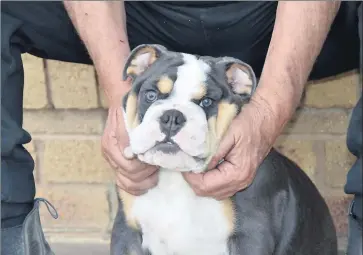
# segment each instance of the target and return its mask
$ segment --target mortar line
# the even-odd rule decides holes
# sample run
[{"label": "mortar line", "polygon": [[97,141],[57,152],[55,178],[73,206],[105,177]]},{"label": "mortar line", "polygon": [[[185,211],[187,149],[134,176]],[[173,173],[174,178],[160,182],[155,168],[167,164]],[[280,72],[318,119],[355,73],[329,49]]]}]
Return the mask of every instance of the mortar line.
[{"label": "mortar line", "polygon": [[[323,141],[315,140],[313,146],[313,152],[315,153],[316,157],[316,169],[315,176],[316,180],[319,185],[320,189],[325,189],[327,188],[326,181],[326,169],[325,165],[326,159],[325,146],[325,142]],[[320,155],[321,157],[318,156]]]},{"label": "mortar line", "polygon": [[83,112],[90,113],[103,113],[107,111],[106,109],[102,108],[89,108],[85,109],[75,108],[62,108],[46,109],[42,108],[44,109],[24,109],[24,112],[28,113],[47,112],[56,112],[61,113],[59,112],[80,113],[85,113]]},{"label": "mortar line", "polygon": [[42,176],[43,171],[44,153],[44,144],[41,140],[35,139],[33,136],[35,147],[36,145],[37,165],[37,184],[42,185],[44,185],[43,180],[43,174]]},{"label": "mortar line", "polygon": [[[68,227],[45,227],[44,230],[47,234],[54,233],[66,233],[70,234],[85,233],[83,232],[88,233],[95,234],[102,233],[102,228],[96,227],[80,227],[72,228],[70,232],[69,230],[71,229]],[[92,240],[92,237],[91,238]]]},{"label": "mortar line", "polygon": [[[98,134],[94,133],[90,134],[72,133],[65,134],[63,133],[56,133],[52,134],[40,133],[33,132],[31,136],[35,139],[47,140],[54,139],[58,139],[62,140],[73,139],[85,140],[100,139],[102,135],[103,134]],[[345,139],[346,135],[347,134],[300,134],[284,133],[279,136],[279,139],[307,140],[312,141],[325,141],[341,139]]]},{"label": "mortar line", "polygon": [[354,106],[350,107],[334,106],[330,106],[325,108],[321,108],[309,106],[304,105],[303,107],[299,109],[294,112],[293,118],[302,114],[307,113],[313,113],[318,114],[322,112],[330,112],[328,113],[335,112],[341,112],[348,113],[351,111]]},{"label": "mortar line", "polygon": [[100,91],[100,86],[98,76],[96,71],[94,67],[93,70],[95,82],[97,97],[97,101],[98,107],[102,107],[100,108],[104,107],[102,105]]},{"label": "mortar line", "polygon": [[289,133],[285,132],[287,133],[283,133],[278,137],[281,139],[293,139],[300,140],[319,141],[333,140],[340,139],[344,139],[346,135],[345,133],[340,133],[320,134],[318,133],[314,134],[304,133],[306,134],[300,133]]},{"label": "mortar line", "polygon": [[[349,113],[352,109],[353,108],[335,107],[323,108],[319,108],[307,107],[305,106],[299,110],[296,111],[295,114],[296,115],[300,114],[305,111],[306,112],[320,113],[321,112],[331,112],[344,111],[342,112]],[[58,108],[36,109],[23,109],[29,112],[34,112],[43,110],[44,111],[48,111],[52,110],[57,111],[66,111],[71,110],[76,112],[85,111],[89,112],[96,111],[107,111],[107,108],[103,108],[102,104],[97,108],[71,108],[73,107],[67,108]]]},{"label": "mortar line", "polygon": [[343,192],[345,191],[341,188],[335,188],[327,186],[319,188],[319,192],[321,192],[324,198],[325,197],[335,197],[346,198],[350,198],[354,195],[347,194]]},{"label": "mortar line", "polygon": [[101,134],[90,134],[86,135],[80,134],[48,134],[32,133],[32,135],[34,139],[45,140],[47,141],[56,139],[57,140],[98,140],[101,138]]},{"label": "mortar line", "polygon": [[359,74],[359,70],[360,69],[356,68],[355,69],[347,71],[344,72],[339,74],[323,78],[315,80],[308,81],[308,85],[313,84],[311,85],[316,85],[327,82],[332,81],[339,79],[356,74]]},{"label": "mortar line", "polygon": [[49,68],[48,63],[46,59],[42,59],[43,61],[43,71],[45,79],[46,90],[47,102],[48,100],[47,107],[49,109],[55,109],[53,99],[51,91],[51,83],[49,73]]},{"label": "mortar line", "polygon": [[34,146],[35,156],[35,166],[34,170],[35,172],[34,177],[36,184],[41,184],[40,179],[40,167],[39,165],[41,160],[40,157],[39,152],[39,148],[38,141],[32,138]]},{"label": "mortar line", "polygon": [[102,86],[100,85],[96,69],[94,67],[94,73],[96,82],[97,92],[97,97],[99,109],[106,113],[101,116],[102,120],[102,132],[105,128],[105,127],[107,119],[107,111],[108,111],[102,104],[101,95],[101,91],[103,91]]},{"label": "mortar line", "polygon": [[75,186],[78,188],[83,188],[91,186],[94,187],[103,187],[107,189],[109,182],[102,182],[104,183],[98,182],[88,182],[90,183],[78,181],[72,182],[64,182],[48,181],[47,184],[47,186],[52,187],[62,187],[66,188],[70,186]]}]

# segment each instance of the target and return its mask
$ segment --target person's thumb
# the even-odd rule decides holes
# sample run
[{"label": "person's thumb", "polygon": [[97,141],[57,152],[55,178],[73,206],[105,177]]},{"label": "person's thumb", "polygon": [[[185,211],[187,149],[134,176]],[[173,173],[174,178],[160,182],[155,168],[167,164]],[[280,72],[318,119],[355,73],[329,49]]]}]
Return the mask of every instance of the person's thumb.
[{"label": "person's thumb", "polygon": [[211,159],[208,165],[208,170],[214,169],[217,165],[223,161],[228,153],[230,152],[234,145],[234,137],[232,133],[227,131],[225,135],[222,139],[215,154],[214,155]]}]

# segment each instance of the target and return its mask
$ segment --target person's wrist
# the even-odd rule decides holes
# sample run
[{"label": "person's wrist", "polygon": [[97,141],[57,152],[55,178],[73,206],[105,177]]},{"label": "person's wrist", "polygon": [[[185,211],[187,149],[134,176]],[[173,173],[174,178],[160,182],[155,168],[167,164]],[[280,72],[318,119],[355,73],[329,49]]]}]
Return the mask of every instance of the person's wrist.
[{"label": "person's wrist", "polygon": [[125,42],[121,51],[116,50],[114,54],[111,58],[107,58],[108,54],[101,55],[97,54],[92,57],[97,74],[99,83],[105,94],[108,105],[112,105],[119,104],[122,100],[123,96],[130,90],[131,86],[130,78],[124,81],[122,75],[122,71],[127,58],[130,52],[130,49],[127,42]]},{"label": "person's wrist", "polygon": [[301,96],[301,94],[299,98],[299,91],[293,86],[279,86],[275,89],[273,88],[277,86],[269,86],[263,83],[260,83],[253,96],[251,101],[257,106],[263,114],[266,122],[269,126],[273,135],[277,137],[283,130],[286,124],[289,122],[297,108]]},{"label": "person's wrist", "polygon": [[120,106],[122,103],[123,97],[128,93],[131,88],[131,86],[129,80],[124,81],[120,79],[115,81],[114,81],[102,79],[102,81],[100,81],[100,85],[104,92],[104,94],[106,98],[107,103],[109,107],[114,106]]},{"label": "person's wrist", "polygon": [[245,114],[249,115],[252,122],[252,132],[254,132],[256,137],[257,135],[261,139],[254,139],[259,141],[257,145],[261,147],[260,149],[263,154],[268,152],[271,148],[280,134],[282,132],[286,122],[285,119],[288,119],[287,114],[284,110],[282,110],[272,103],[271,104],[270,99],[265,97],[257,91],[252,97],[249,103],[244,106],[240,115],[243,119]]},{"label": "person's wrist", "polygon": [[122,106],[123,98],[127,92],[128,91],[115,91],[109,96],[107,96],[107,102],[109,107],[120,107]]}]

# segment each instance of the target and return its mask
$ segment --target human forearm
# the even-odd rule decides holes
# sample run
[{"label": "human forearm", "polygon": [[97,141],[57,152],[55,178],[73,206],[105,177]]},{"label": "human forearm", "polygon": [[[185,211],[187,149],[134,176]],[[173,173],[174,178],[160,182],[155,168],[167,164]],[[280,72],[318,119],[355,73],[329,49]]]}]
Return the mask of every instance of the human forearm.
[{"label": "human forearm", "polygon": [[281,1],[278,5],[274,30],[258,88],[255,94],[254,100],[270,109],[266,113],[273,116],[264,116],[268,121],[265,125],[269,130],[265,131],[272,136],[277,137],[291,117],[299,103],[303,90],[316,58],[319,54],[333,21],[341,3],[334,1],[310,2]]},{"label": "human forearm", "polygon": [[101,84],[110,103],[119,101],[122,95],[129,89],[127,83],[122,82],[122,70],[126,59],[130,51],[127,36],[124,6],[123,1],[64,1],[64,5],[74,25],[86,47],[95,66]]}]

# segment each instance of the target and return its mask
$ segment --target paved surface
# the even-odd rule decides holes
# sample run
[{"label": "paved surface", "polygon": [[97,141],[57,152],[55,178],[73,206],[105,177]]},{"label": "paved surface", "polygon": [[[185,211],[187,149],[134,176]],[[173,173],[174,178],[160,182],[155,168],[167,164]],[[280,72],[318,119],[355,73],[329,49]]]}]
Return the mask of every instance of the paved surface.
[{"label": "paved surface", "polygon": [[[57,243],[59,244],[52,244],[52,248],[55,253],[55,255],[108,255],[110,254],[108,245],[100,244],[63,244]],[[340,251],[339,255],[344,255],[344,252]]]},{"label": "paved surface", "polygon": [[51,244],[52,250],[54,251],[55,255],[108,255],[110,254],[109,249],[109,245],[101,244],[89,244],[91,243],[83,244],[75,244],[59,243],[53,244],[55,243]]}]

